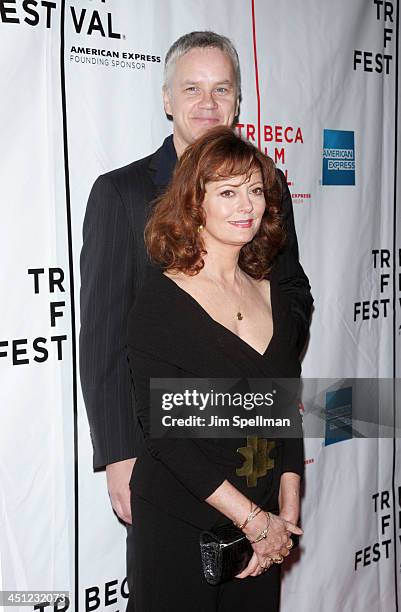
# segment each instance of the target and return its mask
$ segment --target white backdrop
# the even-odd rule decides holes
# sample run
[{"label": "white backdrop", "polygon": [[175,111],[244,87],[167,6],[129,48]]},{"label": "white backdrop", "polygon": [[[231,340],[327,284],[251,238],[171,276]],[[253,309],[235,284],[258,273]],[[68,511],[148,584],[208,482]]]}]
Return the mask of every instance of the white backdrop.
[{"label": "white backdrop", "polygon": [[[1,204],[0,247],[2,302],[0,322],[0,589],[47,589],[71,591],[70,610],[123,610],[125,606],[125,531],[113,515],[107,494],[104,473],[93,474],[89,431],[77,374],[76,340],[79,327],[79,258],[83,217],[90,188],[98,175],[153,152],[172,129],[162,108],[161,89],[164,56],[171,43],[186,31],[209,29],[230,36],[238,50],[242,67],[243,95],[238,131],[266,150],[287,174],[293,198],[301,261],[310,279],[315,302],[310,341],[303,364],[303,376],[389,378],[400,371],[401,227],[395,216],[395,184],[400,202],[400,180],[396,181],[395,136],[398,1],[346,0],[292,2],[267,0],[153,0],[134,2],[105,0],[34,3],[0,0],[0,181]],[[287,568],[283,582],[282,610],[352,612],[396,609],[395,581],[400,583],[401,493],[401,446],[390,439],[350,439],[332,445],[317,439],[306,441],[306,472],[302,516],[303,531],[300,561]],[[323,173],[323,147],[332,161],[336,152],[351,149],[353,134],[355,171]]]}]

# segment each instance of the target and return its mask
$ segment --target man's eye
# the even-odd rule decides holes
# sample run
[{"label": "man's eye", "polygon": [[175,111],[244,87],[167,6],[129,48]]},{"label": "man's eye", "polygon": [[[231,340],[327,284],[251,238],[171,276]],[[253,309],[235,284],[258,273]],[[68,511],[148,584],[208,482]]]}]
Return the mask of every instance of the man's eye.
[{"label": "man's eye", "polygon": [[219,93],[220,93],[224,94],[228,92],[228,89],[224,87],[218,87],[220,88],[216,88],[216,92]]},{"label": "man's eye", "polygon": [[194,86],[190,86],[192,87],[187,87],[186,90],[187,92],[192,93],[197,92],[198,90],[198,88]]}]

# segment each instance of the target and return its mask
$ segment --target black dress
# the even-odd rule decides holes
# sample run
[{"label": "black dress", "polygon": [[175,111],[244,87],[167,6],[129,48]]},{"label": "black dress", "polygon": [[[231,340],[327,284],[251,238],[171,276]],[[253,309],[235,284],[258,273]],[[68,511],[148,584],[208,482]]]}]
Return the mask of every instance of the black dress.
[{"label": "black dress", "polygon": [[268,612],[278,610],[280,569],[277,565],[257,578],[236,579],[218,587],[209,586],[202,575],[199,547],[199,531],[227,518],[203,501],[226,479],[253,501],[268,510],[277,510],[280,479],[282,472],[303,473],[303,443],[300,439],[277,440],[271,454],[275,466],[253,486],[235,471],[244,464],[244,458],[236,449],[247,445],[246,439],[187,439],[149,438],[149,378],[295,378],[300,376],[300,364],[297,346],[298,332],[296,320],[292,317],[288,300],[276,283],[271,282],[271,300],[273,323],[273,336],[263,356],[235,334],[211,318],[194,298],[158,270],[150,269],[141,293],[130,312],[128,326],[128,355],[135,396],[135,408],[145,435],[146,449],[138,458],[131,477],[134,557],[134,592],[130,596],[127,610],[138,612],[190,611],[215,612],[247,610]]}]

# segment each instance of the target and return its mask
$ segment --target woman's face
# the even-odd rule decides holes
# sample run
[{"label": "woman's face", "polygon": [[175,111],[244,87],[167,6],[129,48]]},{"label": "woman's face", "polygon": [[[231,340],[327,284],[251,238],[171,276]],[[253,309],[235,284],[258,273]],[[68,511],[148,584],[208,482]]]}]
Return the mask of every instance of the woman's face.
[{"label": "woman's face", "polygon": [[253,171],[248,180],[244,175],[207,183],[203,205],[206,215],[206,223],[201,236],[209,243],[211,239],[227,244],[242,246],[251,241],[258,231],[266,205],[263,188],[261,171]]}]

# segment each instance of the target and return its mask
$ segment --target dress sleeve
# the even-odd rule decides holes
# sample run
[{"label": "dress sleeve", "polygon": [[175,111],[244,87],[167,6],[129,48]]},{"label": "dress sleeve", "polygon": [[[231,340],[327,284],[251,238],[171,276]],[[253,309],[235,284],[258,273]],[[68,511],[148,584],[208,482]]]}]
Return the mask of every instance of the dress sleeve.
[{"label": "dress sleeve", "polygon": [[129,366],[133,384],[135,397],[136,413],[142,427],[146,446],[152,456],[163,463],[174,476],[178,480],[193,494],[203,502],[210,495],[224,482],[225,477],[209,459],[199,446],[195,439],[150,438],[150,378],[180,378],[181,370],[175,365],[167,363],[134,348],[128,343]]},{"label": "dress sleeve", "polygon": [[282,454],[282,467],[281,474],[288,472],[296,473],[302,477],[304,473],[304,446],[302,438],[288,438],[283,441]]}]

